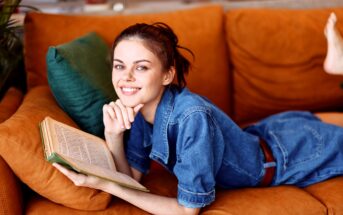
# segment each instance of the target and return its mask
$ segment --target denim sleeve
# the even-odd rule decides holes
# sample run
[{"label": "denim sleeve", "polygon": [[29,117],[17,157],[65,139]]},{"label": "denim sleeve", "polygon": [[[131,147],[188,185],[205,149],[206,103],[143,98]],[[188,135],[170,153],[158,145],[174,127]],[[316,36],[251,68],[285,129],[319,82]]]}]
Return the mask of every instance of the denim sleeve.
[{"label": "denim sleeve", "polygon": [[143,143],[144,139],[144,123],[143,119],[141,115],[137,115],[133,124],[132,125],[130,130],[126,132],[124,137],[125,145],[125,151],[127,160],[130,166],[136,169],[144,174],[146,174],[150,168],[150,160],[149,155],[150,151],[150,147],[145,148]]},{"label": "denim sleeve", "polygon": [[214,168],[215,164],[214,152],[214,146],[213,141],[215,141],[214,134],[214,124],[209,115],[202,112],[193,112],[180,123],[177,141],[177,160],[174,168],[174,172],[178,180],[178,196],[177,198],[180,205],[191,208],[199,208],[207,205],[214,201],[215,197],[215,172]]}]

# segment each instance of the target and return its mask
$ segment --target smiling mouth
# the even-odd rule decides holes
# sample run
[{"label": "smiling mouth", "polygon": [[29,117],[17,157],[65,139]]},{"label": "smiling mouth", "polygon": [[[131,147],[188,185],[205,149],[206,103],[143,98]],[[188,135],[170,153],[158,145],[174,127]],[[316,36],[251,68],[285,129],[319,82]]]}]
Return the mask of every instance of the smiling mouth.
[{"label": "smiling mouth", "polygon": [[131,87],[120,87],[121,90],[124,95],[132,95],[138,92],[141,88]]}]

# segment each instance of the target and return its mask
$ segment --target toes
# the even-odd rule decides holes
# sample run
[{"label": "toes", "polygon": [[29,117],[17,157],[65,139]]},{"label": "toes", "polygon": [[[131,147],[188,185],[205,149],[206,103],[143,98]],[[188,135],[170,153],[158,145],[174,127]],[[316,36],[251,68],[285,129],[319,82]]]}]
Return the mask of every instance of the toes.
[{"label": "toes", "polygon": [[335,24],[337,21],[337,17],[335,13],[333,12],[331,12],[329,19],[329,20]]},{"label": "toes", "polygon": [[327,37],[330,30],[333,29],[335,23],[337,19],[335,13],[331,12],[327,20],[326,25],[324,29],[324,35]]},{"label": "toes", "polygon": [[327,21],[327,28],[333,28],[337,20],[337,18],[335,14],[335,13],[332,12],[329,17]]},{"label": "toes", "polygon": [[337,20],[336,14],[332,12],[329,17],[327,23],[327,28],[328,28],[332,29],[335,28],[335,27]]},{"label": "toes", "polygon": [[335,13],[333,12],[331,12],[327,21],[326,25],[324,29],[324,34],[330,41],[330,38],[335,37],[337,37],[338,32],[336,27],[337,17]]}]

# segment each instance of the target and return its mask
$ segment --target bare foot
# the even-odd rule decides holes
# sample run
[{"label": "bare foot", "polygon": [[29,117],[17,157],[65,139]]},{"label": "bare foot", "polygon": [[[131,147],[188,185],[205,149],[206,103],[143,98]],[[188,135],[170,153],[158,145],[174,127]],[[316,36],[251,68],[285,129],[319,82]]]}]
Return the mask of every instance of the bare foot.
[{"label": "bare foot", "polygon": [[335,14],[336,13],[331,13],[327,21],[326,27],[325,28],[324,33],[327,39],[328,49],[326,58],[324,62],[324,69],[327,73],[334,74],[339,74],[343,75],[343,39],[341,35],[336,27],[337,18]]}]

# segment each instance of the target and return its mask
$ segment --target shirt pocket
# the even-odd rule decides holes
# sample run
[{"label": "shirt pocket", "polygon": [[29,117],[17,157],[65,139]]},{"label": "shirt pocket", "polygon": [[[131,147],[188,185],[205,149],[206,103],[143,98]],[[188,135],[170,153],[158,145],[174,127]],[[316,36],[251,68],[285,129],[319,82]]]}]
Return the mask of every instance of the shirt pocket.
[{"label": "shirt pocket", "polygon": [[299,125],[294,125],[289,128],[284,128],[281,130],[274,130],[267,132],[272,140],[271,142],[272,148],[280,151],[280,153],[276,153],[277,162],[279,163],[277,167],[281,167],[283,171],[289,170],[300,166],[319,158],[323,151],[324,143],[323,138],[321,135],[317,126],[309,124],[297,124]]}]

